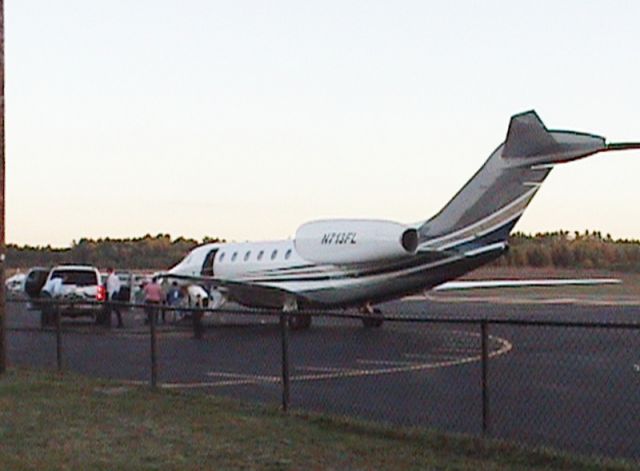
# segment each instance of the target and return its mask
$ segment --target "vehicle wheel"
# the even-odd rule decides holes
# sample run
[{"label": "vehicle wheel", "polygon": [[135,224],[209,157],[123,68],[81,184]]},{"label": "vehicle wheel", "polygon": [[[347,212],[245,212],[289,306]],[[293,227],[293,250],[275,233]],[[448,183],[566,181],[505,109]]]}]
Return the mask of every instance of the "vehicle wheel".
[{"label": "vehicle wheel", "polygon": [[312,316],[307,314],[291,314],[288,318],[288,322],[290,330],[300,330],[307,329],[311,326],[312,320]]},{"label": "vehicle wheel", "polygon": [[381,310],[377,308],[373,308],[373,313],[369,315],[362,318],[363,325],[367,328],[378,328],[382,326],[384,321]]}]

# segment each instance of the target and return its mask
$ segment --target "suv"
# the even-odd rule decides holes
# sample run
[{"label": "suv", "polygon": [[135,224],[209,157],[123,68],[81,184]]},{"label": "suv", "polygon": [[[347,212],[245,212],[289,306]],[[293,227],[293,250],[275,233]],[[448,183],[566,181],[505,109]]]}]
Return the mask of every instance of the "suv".
[{"label": "suv", "polygon": [[64,304],[59,306],[61,315],[71,317],[88,316],[97,319],[105,308],[100,302],[105,301],[106,295],[105,289],[101,282],[100,272],[94,267],[83,265],[61,265],[53,268],[49,271],[45,281],[36,297],[40,300],[39,306],[41,313],[41,325],[45,326],[53,322],[56,306],[42,302],[51,299],[66,301],[73,304]]}]

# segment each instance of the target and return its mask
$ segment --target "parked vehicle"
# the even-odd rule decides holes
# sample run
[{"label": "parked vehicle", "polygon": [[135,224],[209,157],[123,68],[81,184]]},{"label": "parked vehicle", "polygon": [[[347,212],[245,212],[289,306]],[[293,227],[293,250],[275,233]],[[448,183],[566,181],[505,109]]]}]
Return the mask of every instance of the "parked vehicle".
[{"label": "parked vehicle", "polygon": [[[61,265],[49,269],[38,267],[29,270],[25,284],[25,291],[31,300],[33,307],[41,311],[41,325],[46,326],[54,322],[56,310],[63,316],[72,317],[88,316],[96,320],[105,307],[98,302],[105,301],[106,293],[101,281],[100,273],[95,267],[84,265]],[[62,304],[53,304],[49,300],[68,301]]]},{"label": "parked vehicle", "polygon": [[9,292],[14,293],[20,293],[24,291],[25,282],[26,278],[26,274],[18,272],[5,280],[5,287]]}]

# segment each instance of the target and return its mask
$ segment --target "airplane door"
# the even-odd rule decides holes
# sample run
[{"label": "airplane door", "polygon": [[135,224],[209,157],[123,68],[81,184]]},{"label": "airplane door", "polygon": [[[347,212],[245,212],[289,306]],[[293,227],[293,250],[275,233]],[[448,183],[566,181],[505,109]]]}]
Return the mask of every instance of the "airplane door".
[{"label": "airplane door", "polygon": [[207,276],[214,277],[214,266],[215,256],[218,250],[217,248],[211,250],[206,256],[201,269],[201,276]]}]

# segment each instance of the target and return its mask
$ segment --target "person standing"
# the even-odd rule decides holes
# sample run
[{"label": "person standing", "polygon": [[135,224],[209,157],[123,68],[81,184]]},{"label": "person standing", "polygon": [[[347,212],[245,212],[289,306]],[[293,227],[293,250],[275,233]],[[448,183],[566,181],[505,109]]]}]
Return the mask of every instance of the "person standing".
[{"label": "person standing", "polygon": [[122,328],[124,327],[119,306],[116,304],[119,300],[119,294],[121,287],[121,283],[113,267],[109,267],[107,271],[108,272],[108,276],[106,280],[106,291],[108,302],[105,324],[110,327],[111,323],[112,312],[116,313],[118,322],[117,327]]},{"label": "person standing", "polygon": [[164,298],[163,290],[161,286],[158,282],[158,278],[153,276],[152,281],[145,285],[143,289],[145,306],[145,310],[147,314],[147,324],[153,317],[154,323],[156,323],[158,310]]},{"label": "person standing", "polygon": [[166,301],[167,305],[172,312],[173,310],[173,317],[174,321],[179,321],[179,312],[177,308],[181,303],[183,298],[182,292],[176,281],[173,281],[167,293],[166,297]]}]

